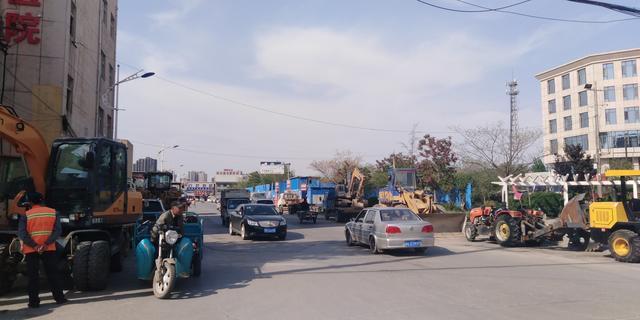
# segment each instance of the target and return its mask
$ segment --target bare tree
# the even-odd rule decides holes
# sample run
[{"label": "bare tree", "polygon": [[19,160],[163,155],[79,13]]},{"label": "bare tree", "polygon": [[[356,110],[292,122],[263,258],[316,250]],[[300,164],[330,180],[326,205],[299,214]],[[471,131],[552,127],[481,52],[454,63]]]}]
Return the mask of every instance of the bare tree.
[{"label": "bare tree", "polygon": [[[401,145],[405,150],[411,159],[415,159],[416,155],[416,150],[418,146],[420,139],[417,134],[418,134],[417,128],[419,124],[420,123],[414,123],[412,127],[412,129],[409,133],[409,137],[407,143],[402,142]],[[412,164],[415,165],[415,161],[412,161]]]},{"label": "bare tree", "polygon": [[350,151],[337,151],[335,156],[331,159],[323,160],[316,160],[310,163],[310,167],[323,175],[323,177],[332,182],[337,183],[344,183],[348,178],[350,173],[357,167],[361,167],[363,163],[362,157],[355,155]]},{"label": "bare tree", "polygon": [[514,135],[512,142],[512,146],[509,145],[509,129],[504,127],[503,123],[499,122],[496,124],[490,124],[469,129],[465,129],[458,127],[454,127],[455,131],[462,136],[463,140],[456,147],[463,163],[470,166],[496,170],[498,174],[504,176],[526,172],[529,164],[533,158],[531,149],[541,136],[540,130],[534,129],[519,129]]}]

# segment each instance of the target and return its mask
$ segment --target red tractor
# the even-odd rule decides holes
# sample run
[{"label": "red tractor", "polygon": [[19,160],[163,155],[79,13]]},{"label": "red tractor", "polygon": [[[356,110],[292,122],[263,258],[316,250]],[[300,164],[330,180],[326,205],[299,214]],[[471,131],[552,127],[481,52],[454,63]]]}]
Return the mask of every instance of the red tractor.
[{"label": "red tractor", "polygon": [[491,239],[504,246],[512,246],[527,243],[539,243],[543,240],[538,235],[538,231],[545,229],[544,214],[542,211],[529,209],[513,210],[502,208],[495,209],[491,207],[481,207],[472,209],[466,222],[464,232],[466,239],[470,241],[474,241],[478,235],[488,235]]}]

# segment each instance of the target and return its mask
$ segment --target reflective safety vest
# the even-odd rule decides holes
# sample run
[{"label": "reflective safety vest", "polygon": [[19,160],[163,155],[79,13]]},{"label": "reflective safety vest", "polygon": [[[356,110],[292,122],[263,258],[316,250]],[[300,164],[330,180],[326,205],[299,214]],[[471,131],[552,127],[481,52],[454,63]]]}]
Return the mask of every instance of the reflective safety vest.
[{"label": "reflective safety vest", "polygon": [[[26,213],[27,222],[26,231],[36,244],[40,245],[44,245],[47,240],[48,240],[54,229],[56,221],[56,211],[51,208],[35,205],[29,210]],[[23,243],[23,253],[25,254],[37,252],[37,250]],[[55,243],[45,246],[45,251],[55,251],[56,249]]]}]

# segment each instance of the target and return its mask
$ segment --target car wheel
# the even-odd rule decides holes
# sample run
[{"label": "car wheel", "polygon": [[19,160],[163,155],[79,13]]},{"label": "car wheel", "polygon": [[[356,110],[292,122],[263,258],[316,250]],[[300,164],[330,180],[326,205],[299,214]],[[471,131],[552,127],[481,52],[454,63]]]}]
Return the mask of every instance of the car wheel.
[{"label": "car wheel", "polygon": [[230,222],[228,230],[229,231],[229,235],[233,235],[231,236],[235,235],[235,231],[234,233],[232,225]]},{"label": "car wheel", "polygon": [[374,237],[370,237],[369,241],[370,251],[373,254],[380,254],[382,251],[378,249],[377,244]]},{"label": "car wheel", "polygon": [[415,253],[420,254],[424,254],[427,250],[427,248],[415,248],[414,251]]},{"label": "car wheel", "polygon": [[241,233],[240,233],[242,240],[248,240],[249,238],[248,234],[247,236],[245,225],[243,224],[241,227]]},{"label": "car wheel", "polygon": [[281,235],[278,237],[278,240],[282,241],[286,240],[287,234],[285,233]]},{"label": "car wheel", "polygon": [[349,246],[353,246],[355,244],[352,238],[349,230],[346,230],[345,233],[346,244]]}]

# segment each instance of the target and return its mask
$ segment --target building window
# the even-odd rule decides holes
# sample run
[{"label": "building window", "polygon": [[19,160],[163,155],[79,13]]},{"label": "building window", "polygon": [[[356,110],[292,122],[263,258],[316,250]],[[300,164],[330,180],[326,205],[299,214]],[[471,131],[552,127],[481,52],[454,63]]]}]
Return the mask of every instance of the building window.
[{"label": "building window", "polygon": [[116,22],[114,14],[112,12],[110,19],[110,33],[112,38],[115,39],[116,35]]},{"label": "building window", "polygon": [[552,94],[555,93],[555,79],[551,79],[547,81],[547,90],[548,94]]},{"label": "building window", "polygon": [[607,125],[613,125],[617,123],[616,109],[615,108],[605,109],[605,120]]},{"label": "building window", "polygon": [[74,81],[73,77],[70,76],[72,75],[68,75],[67,81],[67,85],[66,94],[67,94],[66,101],[66,113],[67,115],[71,115],[73,110],[73,97]]},{"label": "building window", "polygon": [[614,102],[616,101],[615,96],[615,87],[613,86],[607,86],[603,88],[604,97],[604,101],[607,102]]},{"label": "building window", "polygon": [[622,76],[625,77],[633,77],[637,76],[636,61],[634,60],[630,60],[628,61],[623,61],[622,64]]},{"label": "building window", "polygon": [[636,130],[631,130],[627,131],[600,132],[600,138],[601,148],[606,149],[619,148],[630,147],[635,148],[640,147],[640,131]]},{"label": "building window", "polygon": [[588,104],[588,100],[587,91],[582,91],[580,92],[579,93],[579,106],[587,106]]},{"label": "building window", "polygon": [[76,5],[74,1],[71,2],[70,22],[69,28],[70,38],[73,43],[75,41],[76,33],[76,14],[77,10]]},{"label": "building window", "polygon": [[551,119],[553,120],[549,120],[549,133],[552,134],[557,132],[557,120],[555,119]]},{"label": "building window", "polygon": [[587,128],[589,127],[589,123],[588,112],[584,112],[579,114],[580,126],[580,128]]},{"label": "building window", "polygon": [[564,117],[564,129],[565,131],[569,131],[572,130],[572,118],[571,116],[568,116]]},{"label": "building window", "polygon": [[566,74],[562,76],[562,89],[565,90],[570,88],[570,74]]},{"label": "building window", "polygon": [[107,115],[107,137],[112,138],[113,136],[113,122],[112,117],[111,115]]},{"label": "building window", "polygon": [[583,85],[587,83],[586,76],[586,71],[583,67],[583,69],[579,69],[577,72],[578,80],[578,85]]},{"label": "building window", "polygon": [[551,114],[556,113],[556,100],[554,99],[548,101],[548,112]]},{"label": "building window", "polygon": [[558,152],[558,144],[556,139],[552,139],[551,141],[550,139],[550,153],[553,154],[557,154]]},{"label": "building window", "polygon": [[623,86],[623,98],[625,101],[630,100],[634,100],[638,99],[638,85],[636,84],[627,84]]},{"label": "building window", "polygon": [[101,79],[105,79],[106,58],[104,51],[101,51],[101,58],[100,67]]},{"label": "building window", "polygon": [[628,107],[624,109],[624,115],[625,123],[629,124],[630,123],[640,123],[640,108],[638,107]]},{"label": "building window", "polygon": [[104,136],[104,110],[101,106],[98,111],[98,116],[97,123],[98,121],[97,128],[97,136]]},{"label": "building window", "polygon": [[109,85],[111,86],[115,84],[114,79],[115,75],[113,66],[110,63],[109,65]]},{"label": "building window", "polygon": [[566,139],[564,141],[565,145],[573,145],[575,146],[580,145],[584,151],[589,149],[588,139],[588,135],[581,135],[577,136],[564,138]]},{"label": "building window", "polygon": [[103,3],[102,8],[102,20],[103,24],[107,25],[107,20],[108,4],[107,0],[103,0],[102,3]]},{"label": "building window", "polygon": [[571,96],[569,95],[563,97],[563,110],[570,110],[571,108]]},{"label": "building window", "polygon": [[603,64],[603,79],[605,80],[609,80],[614,78],[614,70],[613,63],[607,63]]}]

